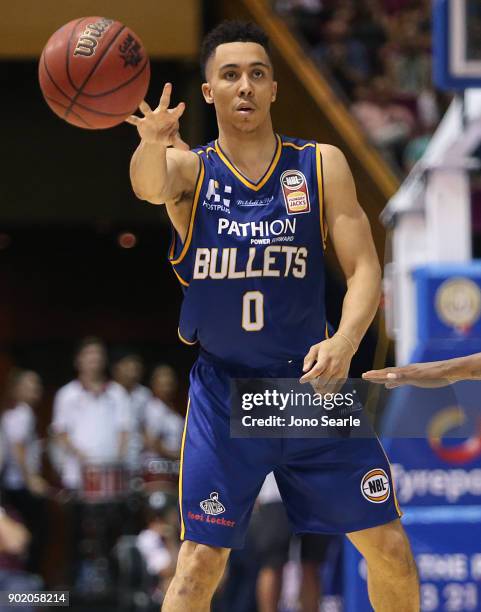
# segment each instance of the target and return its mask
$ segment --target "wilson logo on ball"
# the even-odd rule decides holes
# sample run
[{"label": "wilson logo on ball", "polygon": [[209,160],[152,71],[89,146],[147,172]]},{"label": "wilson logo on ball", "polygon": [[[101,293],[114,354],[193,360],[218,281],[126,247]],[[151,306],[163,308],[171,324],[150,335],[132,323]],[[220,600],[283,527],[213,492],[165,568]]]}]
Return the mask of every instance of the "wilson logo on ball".
[{"label": "wilson logo on ball", "polygon": [[75,19],[64,25],[52,34],[42,52],[39,63],[39,81],[42,93],[48,105],[57,115],[73,125],[89,129],[104,129],[120,124],[134,112],[144,98],[149,84],[150,68],[148,54],[139,37],[128,27],[117,21],[95,15]]},{"label": "wilson logo on ball", "polygon": [[379,467],[375,469],[371,470],[364,475],[361,482],[361,491],[363,496],[369,501],[373,503],[381,503],[386,501],[390,495],[390,484],[389,479],[385,471]]},{"label": "wilson logo on ball", "polygon": [[95,23],[87,25],[87,26],[82,34],[79,38],[75,49],[73,55],[78,56],[90,57],[95,54],[96,47],[98,46],[99,40],[102,36],[109,28],[113,22],[113,20],[102,18],[101,20]]}]

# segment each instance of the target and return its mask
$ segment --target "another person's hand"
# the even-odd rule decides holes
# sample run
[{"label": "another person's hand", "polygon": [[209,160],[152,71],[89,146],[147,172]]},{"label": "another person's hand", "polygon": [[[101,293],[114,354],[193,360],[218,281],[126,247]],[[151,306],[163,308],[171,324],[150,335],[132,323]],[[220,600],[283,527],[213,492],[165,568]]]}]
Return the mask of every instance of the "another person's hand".
[{"label": "another person's hand", "polygon": [[153,111],[145,101],[141,102],[139,109],[143,114],[143,118],[133,115],[126,119],[126,122],[136,126],[140,136],[143,142],[151,144],[159,144],[165,146],[174,146],[179,149],[189,150],[189,146],[182,140],[179,134],[179,120],[185,109],[185,105],[182,101],[175,108],[169,108],[170,101],[172,90],[172,85],[168,82],[164,87],[158,106]]},{"label": "another person's hand", "polygon": [[303,370],[305,373],[299,381],[303,384],[309,382],[313,385],[315,391],[323,393],[327,392],[332,393],[337,392],[342,386],[347,378],[351,361],[354,353],[353,349],[347,340],[343,336],[335,335],[333,337],[316,344],[311,347],[304,360],[304,365]]},{"label": "another person's hand", "polygon": [[387,389],[391,389],[406,385],[412,385],[425,388],[435,388],[445,386],[451,383],[451,382],[445,361],[436,361],[438,362],[420,363],[416,363],[401,367],[393,367],[365,372],[362,376],[363,379],[378,384],[384,384]]}]

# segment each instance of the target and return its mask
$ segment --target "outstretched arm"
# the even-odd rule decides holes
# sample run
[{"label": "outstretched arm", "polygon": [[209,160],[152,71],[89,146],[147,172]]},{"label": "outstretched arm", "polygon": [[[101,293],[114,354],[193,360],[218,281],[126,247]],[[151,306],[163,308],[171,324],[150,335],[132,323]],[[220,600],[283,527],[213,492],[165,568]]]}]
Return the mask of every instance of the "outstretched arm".
[{"label": "outstretched arm", "polygon": [[439,387],[463,380],[481,380],[481,352],[464,357],[432,362],[411,364],[403,367],[394,367],[368,371],[363,374],[363,379],[373,383],[383,384],[388,388],[395,388],[404,385],[412,385],[420,387]]},{"label": "outstretched arm", "polygon": [[153,111],[145,101],[139,106],[144,118],[133,115],[126,120],[137,127],[141,141],[132,158],[130,168],[130,176],[133,189],[138,198],[154,204],[166,204],[170,218],[183,239],[188,222],[192,200],[200,162],[197,155],[190,151],[188,145],[182,141],[179,135],[179,120],[185,109],[185,104],[179,103],[174,109],[169,109],[172,86],[169,82],[164,87],[158,107]]},{"label": "outstretched arm", "polygon": [[347,289],[343,303],[341,320],[337,333],[331,338],[313,346],[306,357],[304,371],[307,372],[300,381],[306,382],[319,376],[325,381],[343,380],[347,376],[351,360],[370,324],[379,306],[381,273],[368,219],[358,203],[354,181],[345,157],[338,148],[323,144],[322,149],[325,189],[326,218],[332,242],[347,283]]}]

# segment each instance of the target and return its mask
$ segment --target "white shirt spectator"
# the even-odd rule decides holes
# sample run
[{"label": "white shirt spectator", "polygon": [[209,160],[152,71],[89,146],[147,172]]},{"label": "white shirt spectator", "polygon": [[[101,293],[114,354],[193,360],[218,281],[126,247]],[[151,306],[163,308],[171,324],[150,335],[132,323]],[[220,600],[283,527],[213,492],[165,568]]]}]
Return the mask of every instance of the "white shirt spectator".
[{"label": "white shirt spectator", "polygon": [[3,413],[1,421],[2,437],[5,444],[5,469],[3,477],[4,486],[9,489],[20,489],[25,487],[26,485],[22,471],[14,455],[14,447],[17,443],[27,446],[27,464],[31,470],[36,473],[38,472],[38,444],[35,430],[36,426],[35,416],[30,406],[25,403],[20,403],[10,409],[8,409]]},{"label": "white shirt spectator", "polygon": [[140,468],[140,457],[143,447],[143,431],[145,422],[147,405],[152,396],[151,391],[146,387],[139,384],[131,392],[127,392],[129,400],[129,406],[131,425],[127,455],[127,462],[130,468],[134,470]]},{"label": "white shirt spectator", "polygon": [[148,573],[152,575],[157,575],[171,565],[173,560],[171,555],[164,543],[160,534],[155,531],[150,529],[146,529],[137,536],[137,547],[141,554],[145,562]]},{"label": "white shirt spectator", "polygon": [[164,447],[168,450],[174,452],[179,451],[183,432],[184,420],[180,415],[168,407],[164,402],[157,398],[153,397],[148,403],[146,407],[145,424],[146,430],[149,435],[160,439]]},{"label": "white shirt spectator", "polygon": [[[52,426],[54,433],[67,433],[73,446],[85,455],[90,463],[104,464],[119,462],[119,451],[120,433],[131,431],[131,423],[128,396],[124,389],[118,384],[114,382],[107,383],[103,391],[98,394],[93,393],[85,388],[79,380],[74,380],[60,389],[55,396]],[[79,458],[69,453],[64,454],[62,469],[62,481],[65,486],[73,489],[81,487],[81,467]]]}]

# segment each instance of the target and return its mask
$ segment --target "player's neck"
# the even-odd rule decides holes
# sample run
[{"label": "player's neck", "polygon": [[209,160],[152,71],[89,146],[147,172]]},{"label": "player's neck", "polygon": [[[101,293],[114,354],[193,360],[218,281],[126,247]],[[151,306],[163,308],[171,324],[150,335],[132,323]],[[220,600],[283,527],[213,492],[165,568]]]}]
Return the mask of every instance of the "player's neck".
[{"label": "player's neck", "polygon": [[222,150],[232,163],[247,177],[255,181],[262,176],[270,164],[276,151],[277,143],[276,137],[270,122],[267,125],[261,126],[255,132],[245,133],[235,130],[219,126],[219,136],[218,141]]}]

